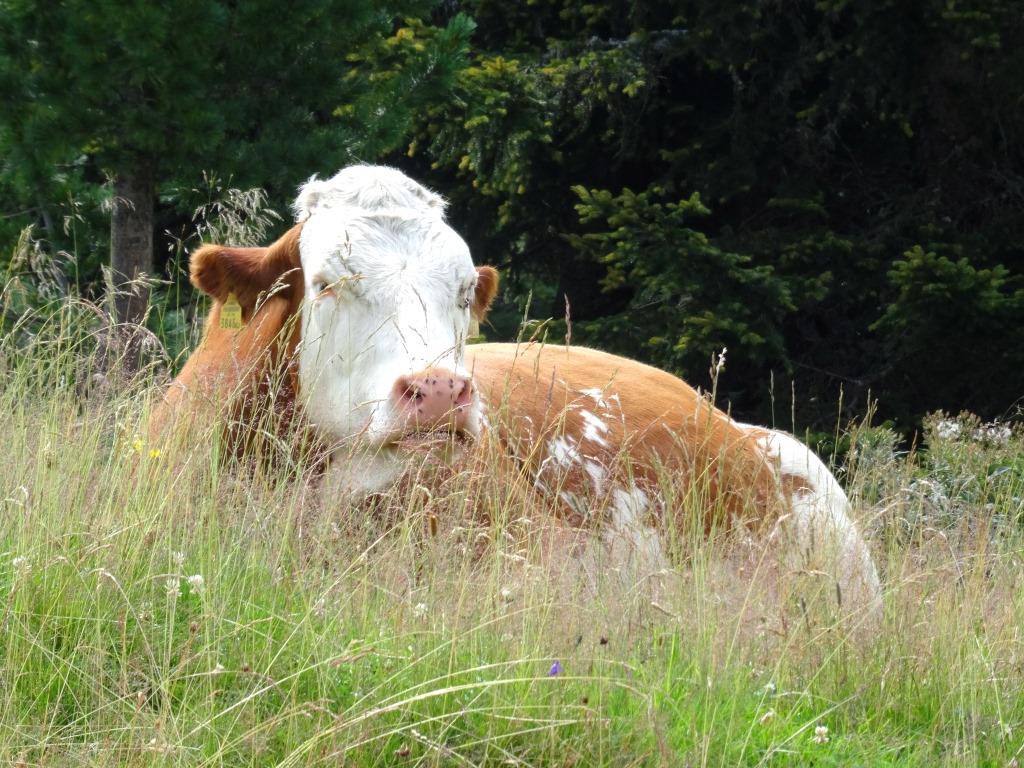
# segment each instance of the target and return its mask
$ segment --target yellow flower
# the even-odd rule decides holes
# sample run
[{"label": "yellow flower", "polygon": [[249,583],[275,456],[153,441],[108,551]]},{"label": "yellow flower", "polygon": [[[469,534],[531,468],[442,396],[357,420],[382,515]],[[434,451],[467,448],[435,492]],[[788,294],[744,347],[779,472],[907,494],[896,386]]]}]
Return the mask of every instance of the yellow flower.
[{"label": "yellow flower", "polygon": [[151,459],[157,459],[160,457],[161,453],[160,449],[154,448],[149,451],[149,455]]}]

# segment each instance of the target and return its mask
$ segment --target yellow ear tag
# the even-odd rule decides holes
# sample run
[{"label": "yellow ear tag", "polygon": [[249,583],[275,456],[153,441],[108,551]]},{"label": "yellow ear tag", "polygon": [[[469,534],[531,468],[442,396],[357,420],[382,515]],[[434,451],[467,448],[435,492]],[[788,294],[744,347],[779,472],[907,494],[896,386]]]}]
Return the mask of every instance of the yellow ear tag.
[{"label": "yellow ear tag", "polygon": [[230,292],[221,309],[220,320],[220,328],[226,330],[239,330],[243,328],[242,317],[242,309],[234,292]]}]

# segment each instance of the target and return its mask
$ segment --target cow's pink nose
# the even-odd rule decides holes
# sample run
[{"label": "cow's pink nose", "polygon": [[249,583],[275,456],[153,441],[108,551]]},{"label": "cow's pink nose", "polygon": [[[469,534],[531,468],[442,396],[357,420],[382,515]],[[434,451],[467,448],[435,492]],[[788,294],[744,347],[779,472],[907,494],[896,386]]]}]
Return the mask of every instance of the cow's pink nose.
[{"label": "cow's pink nose", "polygon": [[407,415],[416,429],[447,429],[458,431],[466,428],[475,388],[470,378],[443,369],[428,369],[411,375],[400,377],[395,383],[393,393],[398,408]]}]

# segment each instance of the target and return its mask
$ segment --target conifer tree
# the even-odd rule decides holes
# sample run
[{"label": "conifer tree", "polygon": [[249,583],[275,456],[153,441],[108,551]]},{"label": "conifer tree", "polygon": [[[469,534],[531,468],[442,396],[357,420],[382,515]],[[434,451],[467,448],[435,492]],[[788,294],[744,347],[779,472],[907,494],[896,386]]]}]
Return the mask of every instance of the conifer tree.
[{"label": "conifer tree", "polygon": [[[979,0],[912,2],[897,0],[763,2],[759,0],[602,2],[546,0],[524,3],[465,0],[459,6],[478,23],[473,62],[462,74],[455,98],[424,112],[409,152],[453,203],[450,210],[476,250],[503,264],[518,287],[517,310],[491,336],[512,335],[528,294],[538,315],[562,318],[568,297],[574,340],[637,356],[705,384],[712,352],[730,348],[725,393],[741,417],[828,430],[842,398],[845,418],[864,414],[869,395],[880,399],[881,413],[908,430],[927,410],[971,408],[987,418],[1006,415],[1023,393],[1019,371],[1024,364],[1024,255],[1018,230],[1024,207],[1024,113],[1019,86],[1024,64],[1024,19],[1015,5]],[[787,402],[776,407],[769,385],[773,381]],[[796,388],[796,424],[788,403],[791,383]]]},{"label": "conifer tree", "polygon": [[[59,4],[37,0],[9,0],[0,4],[0,81],[5,107],[0,116],[0,140],[5,156],[3,171],[10,184],[45,189],[57,163],[84,155],[108,176],[112,182],[111,266],[117,291],[116,314],[119,321],[140,321],[146,294],[125,288],[142,273],[153,273],[153,205],[161,186],[170,180],[193,184],[210,168],[240,184],[288,188],[314,172],[328,173],[354,158],[367,159],[401,137],[408,114],[399,108],[413,72],[422,91],[428,94],[463,52],[471,26],[462,16],[425,38],[417,48],[391,45],[389,58],[374,59],[401,26],[395,20],[430,13],[430,0],[311,0],[295,7],[265,0],[177,0],[168,4],[141,0],[68,0]],[[367,125],[343,125],[346,114],[368,115],[364,102],[394,107],[373,112]],[[387,77],[386,67],[403,67],[405,77]]]}]

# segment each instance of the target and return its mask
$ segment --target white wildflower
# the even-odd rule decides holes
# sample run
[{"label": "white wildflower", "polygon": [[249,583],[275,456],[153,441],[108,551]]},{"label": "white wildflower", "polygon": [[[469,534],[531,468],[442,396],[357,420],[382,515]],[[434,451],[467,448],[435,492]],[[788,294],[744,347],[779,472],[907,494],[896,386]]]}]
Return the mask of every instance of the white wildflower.
[{"label": "white wildflower", "polygon": [[171,559],[174,566],[179,568],[183,565],[185,558],[185,553],[178,551],[172,551],[171,554]]},{"label": "white wildflower", "polygon": [[180,597],[182,593],[180,589],[180,580],[176,577],[171,577],[167,579],[166,586],[166,590],[168,597],[173,598]]},{"label": "white wildflower", "polygon": [[167,756],[172,754],[174,750],[173,746],[163,741],[159,741],[155,736],[143,749],[147,751]]},{"label": "white wildflower", "polygon": [[822,744],[828,743],[830,739],[828,726],[819,725],[815,729],[815,733],[813,740],[815,743]]},{"label": "white wildflower", "polygon": [[950,419],[943,419],[936,423],[936,434],[940,439],[945,440],[954,439],[960,435],[961,431],[961,424],[957,421]]},{"label": "white wildflower", "polygon": [[195,574],[188,577],[186,581],[193,593],[202,593],[204,585],[204,577],[200,574]]},{"label": "white wildflower", "polygon": [[15,572],[16,576],[26,576],[31,570],[32,566],[29,558],[22,556],[12,559],[12,566]]},{"label": "white wildflower", "polygon": [[721,352],[716,361],[713,355],[714,370],[713,375],[717,376],[723,368],[725,363],[727,348],[723,347]]},{"label": "white wildflower", "polygon": [[973,431],[972,436],[975,441],[995,445],[1006,445],[1011,437],[1012,431],[1009,426],[996,422],[989,424],[983,424]]},{"label": "white wildflower", "polygon": [[421,602],[416,604],[413,608],[412,612],[415,617],[420,618],[425,617],[428,611],[428,607],[426,603]]}]

